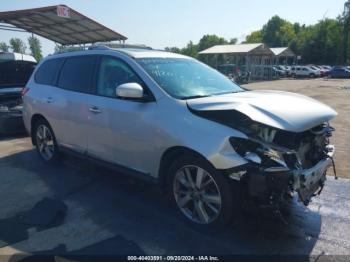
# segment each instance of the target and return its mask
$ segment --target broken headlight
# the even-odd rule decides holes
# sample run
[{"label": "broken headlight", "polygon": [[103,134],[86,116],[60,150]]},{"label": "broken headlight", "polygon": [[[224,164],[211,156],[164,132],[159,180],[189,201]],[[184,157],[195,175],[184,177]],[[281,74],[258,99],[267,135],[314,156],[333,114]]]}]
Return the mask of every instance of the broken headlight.
[{"label": "broken headlight", "polygon": [[284,155],[289,152],[285,149],[254,139],[246,139],[234,137],[230,137],[230,143],[235,151],[241,156],[247,160],[256,164],[258,164],[265,168],[282,168],[286,169],[288,167],[284,158]]}]

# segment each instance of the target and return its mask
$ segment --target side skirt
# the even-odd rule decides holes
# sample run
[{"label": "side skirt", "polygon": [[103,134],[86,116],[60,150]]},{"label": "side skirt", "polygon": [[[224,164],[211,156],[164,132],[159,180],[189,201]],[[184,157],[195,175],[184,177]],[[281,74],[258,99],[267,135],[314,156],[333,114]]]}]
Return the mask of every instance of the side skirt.
[{"label": "side skirt", "polygon": [[146,173],[127,167],[117,164],[106,161],[84,154],[77,152],[69,148],[60,145],[59,149],[62,153],[66,154],[90,161],[96,164],[123,174],[128,175],[129,175],[138,179],[142,179],[143,180],[154,184],[158,184],[158,179],[153,177],[148,173]]}]

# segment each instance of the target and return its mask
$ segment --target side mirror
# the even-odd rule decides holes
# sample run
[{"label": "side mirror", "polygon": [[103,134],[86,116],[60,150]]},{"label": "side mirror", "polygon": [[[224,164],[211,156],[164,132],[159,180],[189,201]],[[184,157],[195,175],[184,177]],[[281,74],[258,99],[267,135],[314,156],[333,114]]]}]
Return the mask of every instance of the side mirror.
[{"label": "side mirror", "polygon": [[140,99],[144,97],[144,91],[141,85],[137,83],[124,83],[126,84],[122,84],[116,87],[116,93],[117,97],[126,98],[136,99]]}]

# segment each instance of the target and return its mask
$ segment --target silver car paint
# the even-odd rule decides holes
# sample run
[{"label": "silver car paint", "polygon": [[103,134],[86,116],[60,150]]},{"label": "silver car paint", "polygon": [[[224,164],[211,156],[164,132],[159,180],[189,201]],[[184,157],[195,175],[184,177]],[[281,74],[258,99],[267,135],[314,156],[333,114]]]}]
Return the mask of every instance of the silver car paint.
[{"label": "silver car paint", "polygon": [[[27,85],[31,89],[24,98],[24,121],[27,131],[31,131],[31,120],[33,115],[38,114],[43,115],[52,126],[59,145],[65,145],[75,150],[147,173],[154,177],[158,176],[161,157],[168,149],[178,146],[186,147],[197,152],[206,158],[218,169],[226,169],[245,164],[247,161],[238,155],[232,148],[228,139],[233,136],[247,138],[245,134],[231,128],[197,116],[190,112],[185,101],[177,100],[171,97],[164,91],[155,82],[134,59],[134,57],[185,57],[164,52],[148,51],[143,52],[135,51],[92,50],[88,51],[68,53],[55,56],[52,58],[91,54],[91,55],[107,55],[119,58],[128,63],[143,80],[152,92],[155,98],[155,102],[143,103],[77,93],[50,86],[38,85],[34,80],[35,71]],[[288,117],[292,118],[294,122],[290,126],[298,129],[303,129],[310,118],[302,120],[299,127],[297,118],[293,116],[292,109],[288,108],[288,114],[284,114],[282,109],[278,114],[278,108],[271,106],[273,116],[262,106],[263,98],[259,109],[255,109],[256,113],[255,119],[270,121],[274,125],[288,127]],[[224,105],[232,107],[233,103],[228,103],[238,95],[242,109],[244,97],[249,96],[249,92],[227,96],[216,96],[218,107],[215,107],[215,96],[210,101],[201,99],[187,101],[192,107],[203,108],[207,104],[206,110],[211,107],[215,110]],[[313,112],[318,113],[317,121],[312,120],[311,125],[322,119],[328,119],[330,112],[323,109],[319,112],[317,108]],[[279,98],[283,98],[286,106],[291,102],[299,100],[288,95],[279,94]],[[101,112],[97,114],[90,112],[89,107],[98,106]],[[310,99],[309,107],[321,107]],[[245,107],[251,107],[251,113],[255,107],[246,103]],[[283,120],[277,116],[280,112],[283,116]],[[248,99],[258,101],[257,97]],[[260,97],[265,96],[260,92]],[[40,64],[36,69],[40,68]]]},{"label": "silver car paint", "polygon": [[320,102],[303,95],[292,93],[279,91],[263,90],[253,91],[202,98],[187,101],[190,108],[201,111],[218,110],[236,110],[246,115],[255,121],[280,129],[293,132],[302,132],[334,118],[337,114],[334,110]]},{"label": "silver car paint", "polygon": [[[180,101],[172,98],[163,91],[157,85],[132,58],[122,53],[111,51],[90,51],[89,54],[110,55],[124,60],[135,70],[146,83],[155,97],[156,102],[141,103],[72,92],[55,87],[36,84],[33,75],[27,85],[31,89],[24,98],[24,120],[27,131],[31,131],[31,119],[33,115],[38,114],[43,115],[53,128],[58,144],[102,159],[138,170],[156,177],[158,174],[161,156],[167,149],[177,146],[187,147],[201,154],[211,162],[217,169],[225,169],[248,163],[244,159],[237,155],[229,143],[230,136],[246,137],[243,133],[194,115],[188,109],[185,101]],[[94,114],[88,111],[91,106],[97,106],[101,109],[101,114]],[[62,57],[71,56],[72,54],[62,54],[54,57]],[[74,55],[80,55],[80,52],[75,52]]]}]

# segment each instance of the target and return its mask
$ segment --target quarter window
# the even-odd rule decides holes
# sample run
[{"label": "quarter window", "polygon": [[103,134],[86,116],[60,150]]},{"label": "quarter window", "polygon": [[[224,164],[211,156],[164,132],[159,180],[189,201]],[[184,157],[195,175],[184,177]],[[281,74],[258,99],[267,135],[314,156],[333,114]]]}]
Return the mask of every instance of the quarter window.
[{"label": "quarter window", "polygon": [[35,75],[35,80],[38,84],[49,85],[53,84],[58,71],[63,61],[63,59],[51,59],[46,61],[38,68],[38,69]]},{"label": "quarter window", "polygon": [[58,83],[58,86],[64,89],[71,90],[76,92],[89,93],[91,89],[91,79],[93,75],[94,68],[96,57],[94,56],[83,56],[79,57],[71,57],[66,60],[61,71]]},{"label": "quarter window", "polygon": [[97,94],[103,96],[112,97],[116,97],[116,87],[122,84],[129,83],[138,83],[143,86],[144,86],[142,81],[128,65],[124,62],[118,59],[111,57],[102,57],[101,59],[100,66],[98,71],[97,88]]}]

